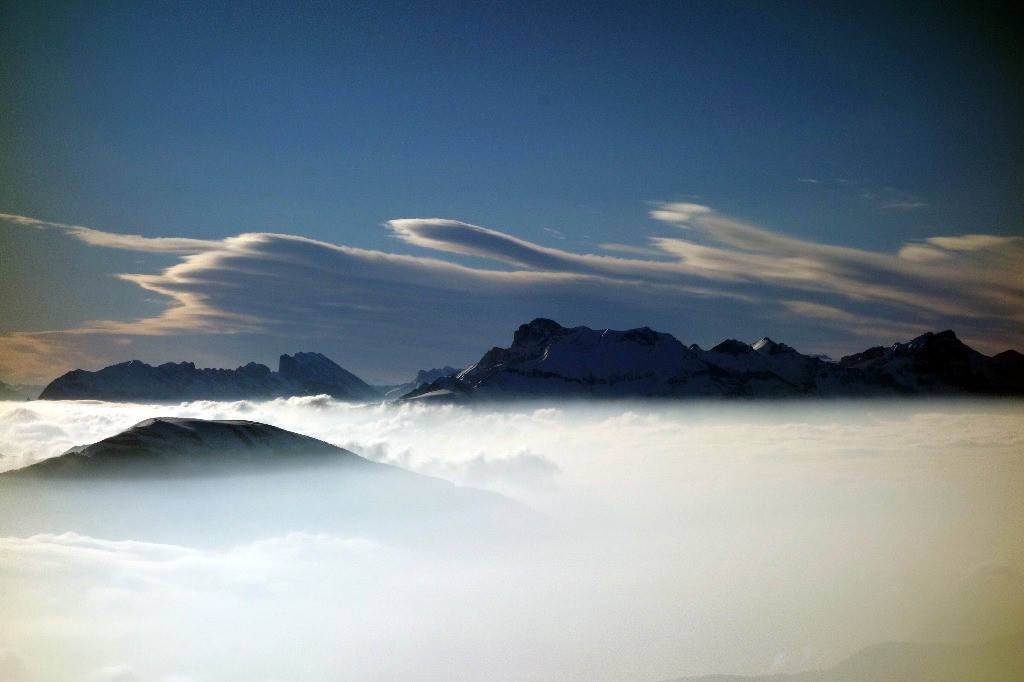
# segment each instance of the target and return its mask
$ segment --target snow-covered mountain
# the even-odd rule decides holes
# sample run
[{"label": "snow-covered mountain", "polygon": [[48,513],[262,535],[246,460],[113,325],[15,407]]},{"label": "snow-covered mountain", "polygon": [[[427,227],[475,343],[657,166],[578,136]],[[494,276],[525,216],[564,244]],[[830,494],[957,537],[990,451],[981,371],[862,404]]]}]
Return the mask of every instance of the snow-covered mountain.
[{"label": "snow-covered mountain", "polygon": [[927,333],[906,343],[898,343],[886,348],[880,346],[840,359],[841,366],[855,369],[864,374],[866,381],[892,386],[900,393],[1016,395],[1024,395],[1024,355],[1011,349],[992,357],[985,356],[961,342],[951,330],[938,333]]},{"label": "snow-covered mountain", "polygon": [[699,375],[706,367],[699,358],[671,335],[655,332],[646,327],[627,331],[595,330],[586,327],[566,328],[548,319],[537,319],[517,329],[510,348],[492,348],[477,363],[457,375],[456,382],[434,383],[419,390],[425,392],[434,387],[459,392],[460,388],[481,397],[523,397],[546,396],[582,397],[586,396],[621,397],[640,395],[674,395],[679,383],[689,378],[696,379],[690,387],[694,394],[714,394],[714,384]]},{"label": "snow-covered mountain", "polygon": [[492,348],[474,365],[455,376],[440,379],[411,391],[402,399],[526,399],[538,397],[590,398],[682,397],[892,396],[916,393],[954,394],[961,392],[1011,395],[1024,393],[1024,357],[1012,350],[990,359],[964,345],[950,332],[926,335],[908,344],[898,344],[889,349],[875,349],[834,362],[820,357],[801,354],[789,346],[764,337],[753,345],[730,339],[706,351],[695,345],[685,346],[671,335],[644,328],[621,331],[563,327],[552,320],[539,318],[518,328],[509,348]]},{"label": "snow-covered mountain", "polygon": [[134,360],[93,372],[75,369],[45,387],[39,399],[91,399],[151,402],[205,399],[266,398],[323,394],[350,401],[374,401],[386,398],[434,400],[561,398],[871,396],[984,394],[988,395],[1024,395],[1024,355],[1010,350],[989,358],[963,344],[952,331],[925,334],[909,342],[869,349],[836,362],[824,357],[803,354],[789,346],[766,337],[750,344],[730,338],[707,351],[646,327],[622,331],[563,327],[550,319],[538,318],[516,330],[510,348],[492,348],[475,364],[461,371],[448,367],[421,371],[411,383],[378,391],[318,352],[281,356],[278,373],[254,362],[236,369],[197,369],[193,363],[168,363],[155,367]]},{"label": "snow-covered mountain", "polygon": [[324,394],[343,400],[374,401],[381,399],[381,395],[362,380],[319,353],[299,353],[280,357],[278,372],[272,372],[267,366],[252,362],[236,369],[197,369],[193,362],[167,363],[155,367],[137,360],[116,364],[97,371],[75,370],[58,378],[44,388],[39,398],[45,400],[95,399],[100,400],[150,402],[210,399],[268,398]]}]

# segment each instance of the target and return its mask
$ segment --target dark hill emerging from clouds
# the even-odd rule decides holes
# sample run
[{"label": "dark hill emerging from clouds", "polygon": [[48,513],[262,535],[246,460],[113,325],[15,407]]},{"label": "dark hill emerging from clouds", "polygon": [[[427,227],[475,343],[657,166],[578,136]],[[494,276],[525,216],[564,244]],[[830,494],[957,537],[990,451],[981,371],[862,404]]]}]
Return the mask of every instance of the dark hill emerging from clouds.
[{"label": "dark hill emerging from clouds", "polygon": [[57,478],[66,479],[168,477],[184,478],[206,475],[247,474],[299,466],[343,464],[354,467],[379,466],[346,450],[316,439],[258,422],[235,420],[216,421],[165,417],[147,419],[122,432],[92,444],[75,447],[63,454],[5,474],[11,477]]},{"label": "dark hill emerging from clouds", "polygon": [[695,345],[686,346],[670,335],[643,328],[624,331],[596,330],[585,327],[565,328],[551,320],[540,318],[519,327],[509,348],[492,348],[474,365],[454,376],[445,377],[410,392],[403,398],[440,400],[561,398],[710,397],[877,397],[908,395],[1024,395],[1024,356],[1011,350],[989,358],[963,344],[952,331],[925,334],[910,342],[871,349],[836,362],[799,353],[791,347],[765,338],[753,344],[730,339],[706,351]]},{"label": "dark hill emerging from clouds", "polygon": [[197,369],[192,362],[166,363],[155,367],[136,360],[113,365],[94,372],[78,369],[63,375],[46,386],[39,397],[44,400],[69,400],[88,399],[116,401],[158,402],[162,401],[254,399],[326,394],[338,399],[361,402],[382,400],[381,394],[356,376],[319,353],[298,353],[280,356],[279,372],[272,372],[267,366],[252,362],[236,369]]},{"label": "dark hill emerging from clouds", "polygon": [[0,474],[0,536],[74,532],[95,537],[163,542],[193,546],[241,542],[295,532],[324,532],[431,546],[462,542],[507,544],[520,534],[531,533],[545,524],[541,516],[524,506],[493,492],[456,486],[449,482],[369,460],[320,440],[256,422],[158,418],[146,420],[125,431],[24,468]]}]

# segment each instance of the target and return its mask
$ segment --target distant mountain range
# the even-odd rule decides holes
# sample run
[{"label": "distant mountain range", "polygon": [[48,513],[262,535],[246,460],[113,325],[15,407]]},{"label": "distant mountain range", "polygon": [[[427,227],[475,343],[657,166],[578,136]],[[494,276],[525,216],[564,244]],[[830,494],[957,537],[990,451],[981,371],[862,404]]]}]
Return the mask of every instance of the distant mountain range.
[{"label": "distant mountain range", "polygon": [[23,396],[21,395],[11,387],[0,381],[0,400],[8,400],[13,401],[24,400]]},{"label": "distant mountain range", "polygon": [[272,372],[267,366],[252,362],[236,369],[197,369],[193,362],[167,363],[155,367],[136,360],[113,365],[94,372],[78,369],[61,376],[45,387],[38,398],[44,400],[67,400],[84,399],[149,402],[208,399],[213,400],[285,397],[326,394],[338,399],[354,401],[379,401],[383,396],[362,380],[319,353],[298,353],[280,356],[278,372]]},{"label": "distant mountain range", "polygon": [[384,395],[386,399],[391,400],[402,397],[423,385],[428,384],[440,378],[455,375],[463,370],[455,368],[447,365],[441,368],[434,368],[427,370],[419,370],[415,378],[410,382],[401,384],[391,385],[374,386],[374,388]]},{"label": "distant mountain range", "polygon": [[22,401],[36,399],[40,394],[44,387],[42,386],[24,384],[16,385],[10,385],[0,382],[0,401]]},{"label": "distant mountain range", "polygon": [[541,318],[519,327],[509,348],[492,348],[477,363],[454,376],[441,378],[407,394],[403,399],[460,400],[524,399],[546,397],[579,398],[688,397],[843,397],[921,395],[1024,395],[1024,355],[1010,350],[990,358],[961,343],[952,331],[928,333],[909,342],[874,348],[835,361],[799,353],[787,345],[764,338],[753,344],[729,339],[706,351],[695,345],[685,346],[671,335],[644,328],[621,331],[563,327],[554,321]]},{"label": "distant mountain range", "polygon": [[880,397],[914,395],[951,396],[961,395],[1024,396],[1024,355],[1011,349],[989,358],[962,343],[952,331],[928,333],[906,343],[875,347],[834,361],[821,356],[805,355],[785,344],[764,338],[751,345],[731,338],[706,351],[695,345],[686,346],[672,336],[645,327],[623,331],[596,330],[583,326],[568,329],[549,319],[538,318],[517,328],[510,348],[492,348],[475,364],[462,371],[449,367],[421,371],[412,383],[374,388],[318,352],[281,356],[278,373],[254,362],[235,369],[197,369],[193,363],[169,363],[154,367],[135,360],[91,372],[75,369],[43,388],[40,400],[89,399],[150,402],[209,399],[252,399],[321,394],[356,402],[390,399],[446,401],[509,400],[545,398],[587,399],[598,398]]}]

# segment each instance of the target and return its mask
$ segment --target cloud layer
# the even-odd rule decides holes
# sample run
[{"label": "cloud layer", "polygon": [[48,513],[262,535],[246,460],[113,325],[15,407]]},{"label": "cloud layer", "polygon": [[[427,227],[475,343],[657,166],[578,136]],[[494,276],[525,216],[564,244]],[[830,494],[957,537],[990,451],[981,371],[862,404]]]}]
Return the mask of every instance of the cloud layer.
[{"label": "cloud layer", "polygon": [[[378,537],[324,534],[314,514],[293,531],[194,547],[62,533],[0,538],[0,573],[5,584],[0,619],[8,627],[0,652],[0,669],[11,679],[331,679],[341,670],[355,679],[654,680],[713,673],[759,674],[828,666],[869,643],[910,639],[962,641],[1014,632],[1024,616],[1021,406],[1004,403],[858,403],[764,407],[714,403],[672,406],[637,403],[499,410],[417,405],[354,407],[327,398],[150,406],[68,402],[0,405],[0,452],[54,454],[66,444],[93,441],[153,413],[268,421],[458,482],[494,485],[541,505],[565,532],[507,551],[412,547]],[[17,514],[9,499],[0,497],[0,514]],[[140,496],[137,512],[160,504]]]},{"label": "cloud layer", "polygon": [[605,254],[587,254],[546,247],[488,228],[442,219],[401,219],[385,223],[396,238],[448,258],[471,256],[493,261],[501,267],[469,266],[441,259],[352,248],[289,235],[250,232],[218,241],[121,235],[16,216],[0,216],[9,225],[61,230],[90,246],[177,255],[179,262],[157,273],[117,275],[167,302],[161,315],[125,321],[98,320],[77,328],[0,336],[0,374],[12,379],[49,380],[59,371],[127,359],[125,346],[134,346],[136,356],[160,361],[179,356],[185,338],[204,333],[215,355],[237,363],[302,347],[328,353],[355,372],[398,381],[421,366],[470,363],[493,344],[506,343],[512,328],[536,316],[552,317],[566,324],[620,327],[648,325],[676,334],[683,342],[715,343],[727,337],[777,336],[806,352],[853,352],[868,342],[891,343],[926,331],[952,328],[984,353],[1024,345],[1024,239],[986,235],[929,238],[904,245],[895,255],[800,240],[730,218],[699,204],[658,205],[650,217],[678,229],[678,236],[651,237],[646,247],[607,246]]}]

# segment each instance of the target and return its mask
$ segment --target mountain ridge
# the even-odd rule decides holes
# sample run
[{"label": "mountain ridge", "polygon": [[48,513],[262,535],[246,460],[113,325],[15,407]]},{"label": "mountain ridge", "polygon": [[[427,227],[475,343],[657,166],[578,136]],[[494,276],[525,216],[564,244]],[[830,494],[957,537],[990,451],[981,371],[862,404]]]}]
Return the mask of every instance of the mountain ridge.
[{"label": "mountain ridge", "polygon": [[403,395],[402,400],[484,400],[546,397],[601,398],[879,397],[913,395],[969,395],[1024,396],[1024,355],[1011,350],[989,358],[965,345],[950,330],[922,335],[908,342],[876,347],[835,361],[801,353],[787,345],[765,337],[750,345],[731,338],[707,350],[684,344],[671,335],[643,327],[622,331],[593,329],[583,326],[568,328],[543,317],[518,327],[508,348],[493,347],[479,361],[453,377],[444,377]]},{"label": "mountain ridge", "polygon": [[67,400],[84,399],[142,401],[220,399],[270,398],[326,394],[339,399],[357,401],[376,401],[382,399],[381,394],[356,376],[319,353],[302,352],[294,355],[280,355],[278,372],[273,372],[265,365],[252,362],[234,369],[197,368],[193,362],[165,363],[155,367],[136,360],[111,365],[94,372],[78,369],[69,372],[49,383],[40,394],[40,400]]},{"label": "mountain ridge", "polygon": [[448,366],[419,373],[409,384],[373,388],[320,353],[281,355],[277,373],[254,361],[235,369],[197,369],[192,362],[167,363],[154,367],[136,360],[112,365],[95,372],[74,370],[48,384],[39,397],[44,400],[89,399],[149,402],[188,400],[263,399],[322,394],[348,401],[413,400],[467,401],[548,398],[737,398],[947,396],[1024,396],[1024,355],[1012,349],[987,357],[961,342],[952,330],[926,333],[907,342],[872,347],[837,360],[803,353],[766,336],[751,344],[729,338],[706,351],[695,344],[686,346],[672,335],[642,327],[622,331],[563,326],[548,318],[537,318],[515,330],[510,347],[491,347],[477,362],[460,371]]}]

